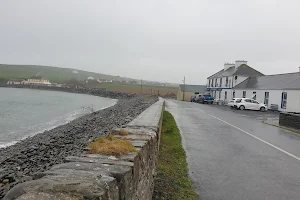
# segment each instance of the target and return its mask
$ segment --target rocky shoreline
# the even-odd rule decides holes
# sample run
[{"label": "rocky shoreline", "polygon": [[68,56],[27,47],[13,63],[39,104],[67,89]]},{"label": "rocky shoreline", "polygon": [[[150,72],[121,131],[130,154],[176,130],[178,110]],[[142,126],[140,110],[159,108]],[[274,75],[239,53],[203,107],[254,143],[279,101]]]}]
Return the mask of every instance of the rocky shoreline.
[{"label": "rocky shoreline", "polygon": [[[32,180],[41,172],[50,169],[52,165],[63,163],[66,156],[80,156],[86,149],[89,143],[100,136],[108,135],[114,128],[121,127],[131,121],[144,110],[158,100],[157,97],[151,96],[138,96],[134,95],[135,97],[128,96],[124,99],[119,99],[118,103],[112,107],[90,114],[84,116],[74,120],[67,124],[59,126],[49,131],[46,131],[24,140],[14,145],[0,150],[0,199],[3,198],[7,191],[15,185],[19,183]],[[101,95],[93,94],[99,96]]]}]

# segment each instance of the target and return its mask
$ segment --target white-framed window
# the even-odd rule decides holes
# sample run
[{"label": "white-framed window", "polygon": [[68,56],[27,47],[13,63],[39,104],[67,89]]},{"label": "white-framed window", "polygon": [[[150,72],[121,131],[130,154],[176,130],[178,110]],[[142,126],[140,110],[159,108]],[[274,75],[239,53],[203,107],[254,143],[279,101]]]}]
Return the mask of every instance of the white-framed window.
[{"label": "white-framed window", "polygon": [[287,92],[282,92],[281,108],[284,109],[286,109],[287,103]]},{"label": "white-framed window", "polygon": [[254,90],[253,95],[253,99],[256,100],[256,92]]},{"label": "white-framed window", "polygon": [[246,91],[243,91],[243,98],[246,98]]},{"label": "white-framed window", "polygon": [[269,102],[269,92],[265,92],[265,96],[264,103],[265,104],[268,106]]}]

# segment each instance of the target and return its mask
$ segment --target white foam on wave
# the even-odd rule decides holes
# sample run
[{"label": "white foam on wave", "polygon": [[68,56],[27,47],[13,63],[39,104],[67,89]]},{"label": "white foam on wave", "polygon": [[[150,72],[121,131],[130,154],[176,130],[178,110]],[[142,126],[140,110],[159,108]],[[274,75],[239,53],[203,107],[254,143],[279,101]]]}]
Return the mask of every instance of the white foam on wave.
[{"label": "white foam on wave", "polygon": [[[36,130],[32,132],[28,134],[27,134],[18,140],[16,140],[8,142],[2,143],[4,142],[0,142],[0,149],[5,148],[9,146],[11,146],[27,138],[32,137],[39,133],[41,133],[45,131],[54,129],[54,128],[68,123],[80,117],[92,113],[88,111],[81,108],[74,111],[60,117],[58,117],[50,121],[43,124],[39,124],[28,128],[29,129],[34,129]],[[101,110],[114,106],[116,103],[117,105],[118,100],[114,100],[113,103],[108,106],[102,108],[95,111],[97,111]]]}]

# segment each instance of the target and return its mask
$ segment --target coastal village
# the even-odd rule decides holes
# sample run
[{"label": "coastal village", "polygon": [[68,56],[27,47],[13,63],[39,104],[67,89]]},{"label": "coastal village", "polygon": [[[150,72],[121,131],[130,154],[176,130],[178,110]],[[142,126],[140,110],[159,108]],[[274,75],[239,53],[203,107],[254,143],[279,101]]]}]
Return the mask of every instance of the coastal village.
[{"label": "coastal village", "polygon": [[225,63],[223,69],[208,77],[206,85],[188,85],[180,84],[177,94],[177,100],[189,101],[192,96],[196,94],[211,94],[214,98],[214,103],[224,105],[228,104],[233,98],[250,98],[267,105],[269,109],[278,111],[300,113],[300,67],[299,71],[292,73],[268,75],[265,75],[247,64],[247,61],[239,60],[234,63]]}]

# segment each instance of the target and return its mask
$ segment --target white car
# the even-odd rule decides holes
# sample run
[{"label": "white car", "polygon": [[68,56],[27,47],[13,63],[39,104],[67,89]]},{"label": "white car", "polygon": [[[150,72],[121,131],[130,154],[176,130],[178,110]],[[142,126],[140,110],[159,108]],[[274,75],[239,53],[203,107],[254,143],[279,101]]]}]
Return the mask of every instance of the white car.
[{"label": "white car", "polygon": [[252,99],[246,98],[242,98],[238,100],[236,100],[236,107],[241,110],[246,110],[244,109],[253,110],[259,110],[265,112],[263,111],[267,111],[267,109],[268,109],[266,105],[258,102],[258,101]]},{"label": "white car", "polygon": [[233,98],[227,105],[232,108],[236,108],[236,101],[242,98]]}]

